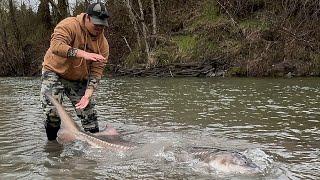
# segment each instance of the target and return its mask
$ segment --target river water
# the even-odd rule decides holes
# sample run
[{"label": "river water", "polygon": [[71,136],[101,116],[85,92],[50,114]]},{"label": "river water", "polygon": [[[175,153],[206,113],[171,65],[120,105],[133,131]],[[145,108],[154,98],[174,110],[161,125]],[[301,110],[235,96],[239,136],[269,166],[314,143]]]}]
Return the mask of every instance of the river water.
[{"label": "river water", "polygon": [[[124,139],[139,144],[139,149],[128,152],[115,152],[102,149],[91,148],[83,142],[76,142],[68,145],[62,146],[54,142],[47,142],[42,122],[44,118],[39,101],[40,78],[0,78],[0,179],[159,179],[316,179],[320,179],[320,78],[270,79],[238,78],[163,78],[158,79],[148,78],[115,78],[102,80],[97,97],[100,126],[110,124],[117,129],[124,135]],[[235,174],[222,174],[204,167],[198,159],[179,160],[176,156],[182,149],[190,147],[209,147],[240,152],[244,154],[263,169],[263,173],[251,176]],[[67,98],[65,105],[70,113],[74,115]]]}]

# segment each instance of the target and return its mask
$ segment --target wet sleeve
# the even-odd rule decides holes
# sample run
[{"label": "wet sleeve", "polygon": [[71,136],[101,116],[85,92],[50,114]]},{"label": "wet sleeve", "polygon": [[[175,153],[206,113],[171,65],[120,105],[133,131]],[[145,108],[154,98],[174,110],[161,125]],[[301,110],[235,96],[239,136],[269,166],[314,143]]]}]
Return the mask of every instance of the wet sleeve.
[{"label": "wet sleeve", "polygon": [[88,89],[92,89],[96,90],[98,87],[100,81],[101,80],[94,77],[90,76],[88,82],[88,86],[87,87]]}]

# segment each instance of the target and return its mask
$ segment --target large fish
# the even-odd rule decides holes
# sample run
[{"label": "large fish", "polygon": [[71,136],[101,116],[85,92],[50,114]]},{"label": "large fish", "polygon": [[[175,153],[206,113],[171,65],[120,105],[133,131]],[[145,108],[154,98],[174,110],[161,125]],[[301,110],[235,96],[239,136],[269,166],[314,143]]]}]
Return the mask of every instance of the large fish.
[{"label": "large fish", "polygon": [[136,148],[135,147],[134,145],[127,143],[123,143],[122,141],[118,141],[119,139],[109,135],[107,134],[113,129],[107,128],[101,132],[93,134],[82,131],[80,127],[75,122],[62,105],[48,93],[46,93],[46,96],[55,107],[58,114],[61,120],[61,123],[60,128],[57,135],[57,141],[62,144],[75,141],[76,140],[78,140],[86,142],[92,146],[98,148],[104,148],[113,150],[118,151],[124,151],[132,149]]},{"label": "large fish", "polygon": [[[129,143],[119,143],[118,139],[114,140],[113,136],[107,135],[110,129],[106,129],[101,132],[93,134],[82,131],[81,129],[75,122],[60,103],[56,100],[49,94],[45,94],[50,101],[56,108],[58,114],[61,120],[61,126],[58,132],[57,142],[64,144],[63,143],[71,142],[77,140],[85,141],[93,147],[111,149],[117,151],[122,151],[131,150],[137,147]],[[205,148],[201,147],[201,151],[197,148],[194,147],[189,154],[190,154],[195,158],[199,158],[203,162],[210,168],[218,172],[227,173],[238,174],[254,174],[262,172],[258,166],[245,156],[237,152],[233,152],[211,148]]]},{"label": "large fish", "polygon": [[210,169],[220,173],[229,174],[255,174],[262,173],[262,171],[259,166],[258,166],[248,158],[244,155],[238,152],[232,151],[223,150],[219,149],[215,149],[214,151],[207,150],[195,152],[190,153],[196,158],[198,158],[207,165]]}]

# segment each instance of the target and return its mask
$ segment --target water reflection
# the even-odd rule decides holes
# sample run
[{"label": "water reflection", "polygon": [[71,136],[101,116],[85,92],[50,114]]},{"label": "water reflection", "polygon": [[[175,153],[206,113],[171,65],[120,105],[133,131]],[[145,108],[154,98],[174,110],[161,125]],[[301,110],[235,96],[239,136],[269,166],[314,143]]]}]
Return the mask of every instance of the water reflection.
[{"label": "water reflection", "polygon": [[[3,178],[47,179],[58,178],[73,178],[98,179],[111,178],[118,179],[131,178],[160,179],[195,178],[210,179],[218,177],[198,167],[195,159],[187,162],[179,162],[172,160],[177,150],[189,146],[208,146],[231,150],[237,150],[246,153],[261,166],[265,166],[265,175],[249,178],[282,179],[318,179],[320,170],[319,149],[320,131],[319,127],[320,115],[320,80],[316,78],[292,79],[224,79],[170,78],[157,79],[147,78],[139,78],[103,79],[97,95],[99,115],[102,127],[105,123],[110,123],[126,135],[126,140],[137,142],[143,146],[137,151],[123,154],[92,149],[81,143],[76,143],[64,148],[55,143],[47,142],[42,122],[43,116],[39,101],[40,80],[32,78],[2,78],[0,92],[1,96],[0,107],[0,155],[1,163],[0,173]],[[229,178],[248,178],[238,176]]]}]

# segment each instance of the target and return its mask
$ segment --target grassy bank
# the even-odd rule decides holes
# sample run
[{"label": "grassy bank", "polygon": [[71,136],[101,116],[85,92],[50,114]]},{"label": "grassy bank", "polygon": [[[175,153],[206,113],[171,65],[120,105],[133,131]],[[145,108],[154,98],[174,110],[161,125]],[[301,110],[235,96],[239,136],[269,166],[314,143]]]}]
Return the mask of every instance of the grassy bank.
[{"label": "grassy bank", "polygon": [[[320,68],[320,9],[318,1],[293,0],[284,0],[280,1],[268,0],[163,0],[152,1],[148,0],[135,1],[123,0],[124,1],[110,0],[106,3],[110,12],[109,26],[105,33],[110,45],[109,65],[107,71],[115,73],[119,70],[131,72],[148,72],[148,74],[162,74],[157,72],[164,70],[180,76],[190,72],[197,72],[192,74],[199,75],[223,74],[227,76],[253,76],[257,77],[268,76],[320,76]],[[53,9],[47,1],[41,1],[37,12],[26,4],[25,0],[19,1],[13,0],[0,3],[0,76],[34,76],[40,74],[43,57],[50,43],[50,37],[55,26],[62,17]],[[63,14],[67,16],[74,16],[80,12],[84,12],[86,1],[80,0],[72,14]],[[69,9],[64,7],[67,0],[58,2],[62,5],[60,11]],[[156,73],[150,71],[155,68]],[[173,68],[178,68],[174,72]]]},{"label": "grassy bank", "polygon": [[[319,29],[317,22],[318,16],[312,7],[308,7],[301,8],[299,5],[300,1],[289,1],[298,4],[294,7],[289,6],[282,9],[278,7],[279,3],[277,2],[259,0],[243,1],[239,1],[238,4],[232,4],[233,1],[217,1],[207,0],[200,3],[193,7],[192,12],[187,9],[179,11],[178,15],[188,18],[175,22],[184,26],[177,31],[163,35],[165,38],[159,40],[157,45],[152,51],[152,55],[155,60],[154,66],[158,66],[169,65],[173,63],[182,63],[215,61],[218,66],[216,70],[224,70],[228,76],[283,76],[287,75],[294,76],[320,76]],[[134,65],[139,60],[130,54],[125,62],[131,62],[126,64]],[[126,66],[131,68],[134,66]]]}]

